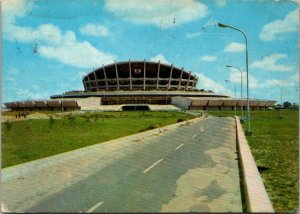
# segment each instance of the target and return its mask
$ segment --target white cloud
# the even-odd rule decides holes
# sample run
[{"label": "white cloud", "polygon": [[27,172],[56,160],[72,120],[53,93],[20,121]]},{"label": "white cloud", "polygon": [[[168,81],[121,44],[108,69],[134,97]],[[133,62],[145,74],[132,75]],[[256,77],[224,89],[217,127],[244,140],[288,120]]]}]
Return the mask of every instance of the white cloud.
[{"label": "white cloud", "polygon": [[293,75],[290,77],[292,81],[299,82],[299,72],[296,72],[295,75]]},{"label": "white cloud", "polygon": [[[88,41],[78,41],[74,32],[70,31],[62,32],[59,27],[52,24],[43,24],[35,28],[24,26],[19,26],[15,24],[15,16],[23,16],[28,12],[28,8],[32,8],[33,5],[29,6],[21,0],[4,1],[3,7],[4,9],[4,16],[7,16],[3,31],[5,36],[5,39],[13,41],[15,40],[19,42],[26,43],[34,42],[39,45],[37,47],[37,53],[41,56],[48,59],[53,59],[69,65],[86,68],[97,67],[102,64],[112,63],[117,57],[109,53],[106,53],[93,47]],[[13,5],[10,5],[11,1]]]},{"label": "white cloud", "polygon": [[109,35],[109,30],[106,26],[102,25],[98,25],[87,23],[87,24],[83,26],[79,29],[82,34],[91,36],[100,37],[105,37]]},{"label": "white cloud", "polygon": [[[230,68],[229,76],[229,80],[235,83],[239,86],[240,86],[241,82],[241,72],[238,70],[234,68]],[[249,88],[256,89],[261,87],[261,85],[260,83],[255,77],[250,74],[248,75],[249,79]],[[246,87],[247,73],[244,71],[242,71],[243,84],[243,88],[245,88]]]},{"label": "white cloud", "polygon": [[[15,18],[17,17],[21,17],[28,13],[29,12],[34,8],[34,5],[32,1],[16,0],[2,0],[3,24],[3,26],[7,26],[13,23],[15,23]],[[6,28],[2,29],[5,30],[5,29]]]},{"label": "white cloud", "polygon": [[291,32],[296,32],[298,31],[299,21],[299,10],[297,9],[287,14],[285,18],[282,20],[276,20],[265,25],[259,35],[259,38],[264,41],[271,41],[275,40],[278,35],[279,34]]},{"label": "white cloud", "polygon": [[226,52],[241,52],[245,50],[245,44],[234,42],[229,44],[224,48],[225,53]]},{"label": "white cloud", "polygon": [[186,23],[197,20],[206,16],[208,12],[208,9],[206,5],[199,1],[191,0],[184,0],[186,1],[178,0],[150,1],[148,0],[105,0],[105,9],[113,13],[117,16],[127,21],[137,24],[143,24],[152,25],[163,28],[168,28],[177,26]]},{"label": "white cloud", "polygon": [[217,5],[217,6],[222,7],[223,7],[227,4],[227,0],[215,0],[215,1]]},{"label": "white cloud", "polygon": [[49,94],[45,92],[37,91],[39,92],[33,92],[32,90],[24,89],[16,89],[16,94],[22,99],[47,99],[49,98]]},{"label": "white cloud", "polygon": [[89,71],[87,72],[78,72],[77,76],[78,74],[78,76],[74,78],[79,79],[77,78],[81,79],[85,76],[86,76],[88,72],[91,72]]},{"label": "white cloud", "polygon": [[[287,97],[283,99],[291,100],[295,100],[295,102],[298,102],[299,75],[299,74],[298,72],[285,79],[274,79],[276,78],[268,79],[261,79],[259,80],[250,74],[249,75],[250,98],[261,98],[264,96],[265,99],[275,99],[280,96],[280,86],[284,87],[283,88],[283,96]],[[241,81],[240,77],[240,73],[237,69],[231,68],[229,75],[229,80],[234,83],[235,83],[238,97],[240,96],[240,85]],[[246,98],[246,73],[247,72],[243,71],[243,97]],[[233,86],[232,85],[228,85],[232,90]],[[264,92],[268,91],[268,93]]]},{"label": "white cloud", "polygon": [[273,79],[269,79],[265,81],[262,85],[262,87],[268,87],[283,86],[291,86],[295,85],[291,82],[290,82],[283,80]]},{"label": "white cloud", "polygon": [[56,26],[52,24],[43,24],[41,25],[35,29],[30,27],[22,27],[15,25],[11,25],[8,29],[4,30],[7,35],[6,39],[11,40],[17,40],[18,42],[22,42],[27,43],[35,41],[36,42],[42,42],[51,44],[56,45],[60,43],[62,39],[61,30]]},{"label": "white cloud", "polygon": [[35,90],[40,90],[40,86],[38,85],[32,85],[32,89]]},{"label": "white cloud", "polygon": [[11,40],[15,40],[26,43],[35,41],[39,44],[38,49],[39,55],[45,58],[49,59],[53,59],[72,66],[89,68],[90,67],[97,67],[102,64],[111,63],[116,60],[116,56],[99,50],[92,46],[89,42],[85,41],[78,41],[74,32],[72,31],[67,31],[63,34],[58,27],[51,24],[43,24],[35,29],[28,27],[21,27],[13,25],[10,32],[6,32],[9,36],[8,38]]},{"label": "white cloud", "polygon": [[268,88],[270,89],[272,88],[275,92],[272,98],[273,99],[277,99],[280,103],[280,92],[282,88],[282,96],[283,102],[286,101],[294,102],[298,103],[299,101],[299,73],[295,73],[295,75],[293,75],[286,79],[272,79],[266,80],[264,84],[263,85],[264,88]]},{"label": "white cloud", "polygon": [[200,89],[211,90],[217,93],[223,93],[221,94],[228,93],[232,94],[232,92],[223,86],[223,84],[218,83],[211,79],[207,77],[203,74],[201,73],[197,73],[198,79],[198,84],[197,84]]},{"label": "white cloud", "polygon": [[198,37],[204,33],[201,32],[195,32],[191,33],[186,33],[186,37],[189,39],[195,38]]},{"label": "white cloud", "polygon": [[219,21],[213,18],[211,18],[201,27],[204,29],[208,28],[209,27],[216,27],[219,22]]},{"label": "white cloud", "polygon": [[156,62],[160,61],[161,63],[170,64],[166,58],[161,54],[160,54],[156,55],[156,56],[151,58],[150,61]]},{"label": "white cloud", "polygon": [[217,60],[217,57],[212,55],[206,55],[200,58],[202,59],[200,60],[208,62],[213,62]]},{"label": "white cloud", "polygon": [[[297,74],[293,75],[287,79],[269,79],[262,81],[257,80],[255,77],[250,74],[249,75],[249,87],[254,90],[257,89],[269,88],[274,87],[277,85],[285,86],[286,87],[290,87],[298,85],[299,77],[299,73],[295,73]],[[241,72],[238,70],[234,68],[230,68],[229,76],[229,80],[237,84],[238,88],[240,86],[241,80]],[[242,71],[243,81],[243,88],[246,88],[246,83],[247,73],[244,71]]]},{"label": "white cloud", "polygon": [[13,67],[9,69],[10,74],[19,74],[20,72],[18,68]]},{"label": "white cloud", "polygon": [[50,59],[54,59],[69,65],[86,68],[93,67],[97,67],[102,64],[106,64],[114,62],[116,60],[116,56],[101,51],[92,46],[89,42],[85,41],[81,42],[77,41],[74,31],[67,31],[63,36],[62,34],[62,39],[59,45],[55,46],[41,46],[39,49],[39,54],[44,57]]},{"label": "white cloud", "polygon": [[16,84],[17,82],[16,78],[11,77],[2,78],[6,81],[12,82],[9,84]]},{"label": "white cloud", "polygon": [[285,54],[272,54],[272,55],[264,57],[261,61],[254,61],[251,65],[252,68],[256,68],[268,71],[280,71],[284,72],[286,71],[290,71],[294,68],[293,67],[285,65],[279,64],[277,64],[277,61],[281,59],[287,58],[287,55]]},{"label": "white cloud", "polygon": [[10,14],[15,15],[19,14],[22,15],[25,13],[26,13],[26,7],[24,7],[24,5],[26,2],[22,0],[4,0],[2,1],[3,7],[3,11]]},{"label": "white cloud", "polygon": [[295,74],[286,79],[270,79],[266,80],[263,84],[263,87],[274,87],[280,85],[278,86],[287,87],[299,87],[299,74],[297,71]]}]

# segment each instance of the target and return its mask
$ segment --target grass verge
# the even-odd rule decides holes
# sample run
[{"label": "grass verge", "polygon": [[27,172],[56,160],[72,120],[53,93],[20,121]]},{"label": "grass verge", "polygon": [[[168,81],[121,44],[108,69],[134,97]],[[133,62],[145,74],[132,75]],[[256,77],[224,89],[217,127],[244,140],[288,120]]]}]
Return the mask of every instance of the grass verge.
[{"label": "grass verge", "polygon": [[[299,198],[298,187],[298,173],[299,153],[298,140],[299,112],[296,110],[282,110],[282,112],[278,111],[251,111],[251,129],[253,133],[253,136],[246,136],[253,155],[272,203],[276,212],[293,212],[297,211],[299,206],[298,202]],[[231,116],[235,113],[231,111],[215,112],[208,111],[209,114],[217,116]],[[243,129],[246,130],[247,123],[243,124]],[[238,110],[237,115],[241,115]]]},{"label": "grass verge", "polygon": [[87,113],[72,115],[66,115],[60,119],[55,119],[51,116],[47,119],[38,119],[26,120],[15,122],[4,122],[2,125],[2,168],[7,167],[56,154],[99,143],[140,132],[151,128],[148,127],[159,127],[175,123],[180,119],[184,120],[193,118],[193,116],[178,112],[104,112],[102,113]]}]

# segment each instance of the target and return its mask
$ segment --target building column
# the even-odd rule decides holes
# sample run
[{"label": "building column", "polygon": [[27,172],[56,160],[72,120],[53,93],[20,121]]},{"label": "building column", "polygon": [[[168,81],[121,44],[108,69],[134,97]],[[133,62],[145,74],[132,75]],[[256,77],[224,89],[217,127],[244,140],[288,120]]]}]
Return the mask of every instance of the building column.
[{"label": "building column", "polygon": [[89,90],[91,91],[92,90],[91,81],[90,83],[89,73],[87,76],[88,80]]},{"label": "building column", "polygon": [[95,79],[97,90],[99,89],[98,81],[95,70],[93,68],[93,71]]},{"label": "building column", "polygon": [[158,85],[159,87],[159,81],[160,67],[160,60],[158,63],[158,67],[157,80],[157,84],[156,89],[158,90],[159,89]]},{"label": "building column", "polygon": [[144,74],[143,85],[143,89],[145,92],[146,85],[145,85],[146,71],[146,63],[144,58]]},{"label": "building column", "polygon": [[170,88],[172,76],[173,66],[173,64],[171,64],[171,69],[169,78],[168,87],[167,89],[169,90]]},{"label": "building column", "polygon": [[192,82],[191,90],[192,89],[194,88],[195,78]]},{"label": "building column", "polygon": [[196,76],[194,83],[194,90],[196,88],[198,80],[198,76]]},{"label": "building column", "polygon": [[102,65],[103,67],[103,71],[105,79],[106,86],[106,90],[108,90],[108,82],[106,74],[105,67],[106,66]]},{"label": "building column", "polygon": [[82,79],[84,87],[84,91],[88,90],[87,89],[86,81],[83,79],[85,78]]},{"label": "building column", "polygon": [[184,67],[182,67],[181,72],[179,83],[178,89],[180,90],[181,88],[182,77],[183,75]]},{"label": "building column", "polygon": [[118,73],[117,64],[115,60],[115,69],[117,80],[117,90],[120,90],[119,81]]},{"label": "building column", "polygon": [[129,58],[129,68],[130,82],[130,90],[132,90],[132,78],[131,67],[131,63]]},{"label": "building column", "polygon": [[191,74],[191,72],[189,72],[189,75],[188,80],[186,86],[186,88],[184,89],[188,90],[190,80]]}]

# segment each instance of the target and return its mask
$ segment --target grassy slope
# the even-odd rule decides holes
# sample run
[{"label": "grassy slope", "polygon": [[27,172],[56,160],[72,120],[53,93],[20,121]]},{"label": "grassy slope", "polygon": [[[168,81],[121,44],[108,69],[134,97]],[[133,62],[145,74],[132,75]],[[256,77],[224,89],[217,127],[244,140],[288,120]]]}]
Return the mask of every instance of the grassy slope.
[{"label": "grassy slope", "polygon": [[2,168],[45,157],[67,151],[90,145],[99,143],[124,136],[140,132],[146,129],[151,125],[155,127],[162,126],[177,122],[177,118],[192,118],[192,116],[186,114],[175,112],[117,112],[113,113],[103,113],[78,115],[74,117],[55,120],[51,128],[50,119],[45,119],[29,120],[10,123],[11,128],[7,128],[7,123],[2,124]]},{"label": "grassy slope", "polygon": [[[102,142],[119,137],[131,134],[136,133],[154,124],[159,124],[164,125],[176,122],[178,118],[189,117],[186,115],[169,112],[148,112],[144,114],[140,112],[124,112],[120,113],[100,113],[96,122],[94,115],[90,114],[90,120],[78,116],[74,121],[67,119],[59,120],[55,120],[53,127],[50,129],[49,120],[30,120],[11,123],[11,128],[8,132],[6,125],[2,124],[3,129],[2,142],[2,151],[3,153],[2,166],[5,167],[67,151],[85,146]],[[298,210],[298,111],[282,111],[283,118],[279,119],[280,111],[252,111],[251,127],[253,132],[253,136],[247,138],[257,164],[259,168],[267,190],[276,211],[293,211]],[[227,112],[210,112],[211,114],[221,116],[229,116],[234,114],[229,111]]]},{"label": "grassy slope", "polygon": [[296,211],[298,208],[298,159],[299,155],[298,138],[298,111],[282,111],[282,119],[279,119],[279,112],[267,112],[268,114],[262,116],[254,114],[252,118],[252,125],[253,137],[246,137],[249,143],[254,157],[260,170],[261,174],[270,197],[276,211]]},{"label": "grassy slope", "polygon": [[[246,137],[248,141],[267,190],[274,207],[277,212],[288,211],[294,211],[298,210],[298,164],[299,160],[298,135],[298,121],[299,115],[298,111],[292,110],[283,110],[281,114],[280,111],[255,111],[251,112],[251,128],[254,136]],[[211,112],[212,114],[221,116],[232,115],[234,112]],[[247,127],[246,123],[243,125],[244,131]],[[282,119],[278,118],[282,113]]]}]

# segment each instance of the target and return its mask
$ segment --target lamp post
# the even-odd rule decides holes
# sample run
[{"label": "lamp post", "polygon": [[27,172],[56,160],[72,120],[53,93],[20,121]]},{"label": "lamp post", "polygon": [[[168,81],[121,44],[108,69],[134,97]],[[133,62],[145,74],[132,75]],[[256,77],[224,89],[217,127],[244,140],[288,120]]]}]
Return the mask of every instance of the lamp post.
[{"label": "lamp post", "polygon": [[63,98],[64,93],[62,93],[62,101],[61,99],[62,112],[64,111],[63,102],[63,100],[64,96]]},{"label": "lamp post", "polygon": [[236,115],[236,102],[237,104],[236,99],[236,86],[233,82],[229,80],[225,80],[225,82],[230,83],[232,83],[234,86],[235,102],[234,111],[235,113],[235,117]]},{"label": "lamp post", "polygon": [[238,31],[243,34],[244,38],[245,38],[246,52],[246,63],[247,81],[247,125],[247,131],[244,133],[248,136],[251,136],[252,134],[252,132],[250,126],[250,109],[249,92],[249,88],[248,67],[248,45],[247,38],[244,32],[237,28],[227,25],[220,23],[218,23],[218,27],[225,28],[230,28],[234,30]]},{"label": "lamp post", "polygon": [[280,115],[279,117],[281,120],[282,116],[282,107],[283,109],[282,95],[283,87],[281,85],[277,84],[275,85],[279,87],[280,87],[280,102],[281,102]]},{"label": "lamp post", "polygon": [[169,95],[167,95],[166,98],[166,103],[165,108],[166,106],[165,111],[165,118],[167,118],[167,110],[168,106],[167,108],[168,103],[168,99]]},{"label": "lamp post", "polygon": [[243,100],[243,94],[242,96],[243,92],[243,79],[242,70],[238,67],[237,67],[230,65],[226,65],[226,67],[230,68],[234,68],[239,70],[241,74],[241,97],[240,95],[241,99],[241,117],[240,122],[243,123],[244,123],[243,107],[243,102],[242,98]]}]

